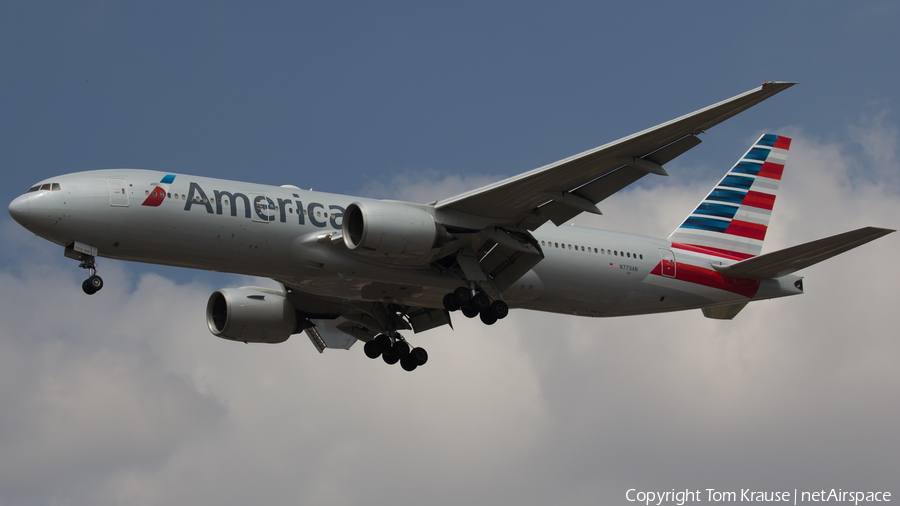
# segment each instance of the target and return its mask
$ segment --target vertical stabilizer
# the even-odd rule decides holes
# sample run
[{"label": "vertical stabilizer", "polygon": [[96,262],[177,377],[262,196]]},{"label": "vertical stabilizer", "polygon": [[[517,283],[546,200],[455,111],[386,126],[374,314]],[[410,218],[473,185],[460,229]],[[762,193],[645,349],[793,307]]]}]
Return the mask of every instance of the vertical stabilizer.
[{"label": "vertical stabilizer", "polygon": [[753,145],[698,206],[669,237],[673,247],[692,250],[741,260],[759,255],[761,251],[792,139],[774,134],[765,134]]}]

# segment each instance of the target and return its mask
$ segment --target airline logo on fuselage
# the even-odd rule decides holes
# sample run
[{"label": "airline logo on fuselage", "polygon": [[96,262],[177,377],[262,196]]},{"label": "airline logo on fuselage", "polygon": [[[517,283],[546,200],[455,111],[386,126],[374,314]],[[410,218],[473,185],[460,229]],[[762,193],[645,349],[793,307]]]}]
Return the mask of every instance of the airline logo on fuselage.
[{"label": "airline logo on fuselage", "polygon": [[298,194],[292,194],[293,199],[273,198],[260,194],[213,190],[211,200],[198,183],[191,182],[186,200],[184,210],[189,212],[193,206],[203,207],[210,214],[222,215],[226,213],[238,218],[238,202],[242,203],[243,217],[255,221],[267,222],[278,221],[286,223],[289,217],[297,220],[298,225],[304,225],[307,218],[310,224],[316,227],[323,228],[329,225],[335,229],[341,229],[341,219],[346,208],[335,205],[326,206],[317,202],[309,202],[305,208]]},{"label": "airline logo on fuselage", "polygon": [[156,207],[160,206],[165,199],[169,190],[169,186],[174,180],[176,176],[171,174],[168,174],[162,178],[160,182],[151,185],[153,188],[147,191],[147,197],[141,206],[145,206]]}]

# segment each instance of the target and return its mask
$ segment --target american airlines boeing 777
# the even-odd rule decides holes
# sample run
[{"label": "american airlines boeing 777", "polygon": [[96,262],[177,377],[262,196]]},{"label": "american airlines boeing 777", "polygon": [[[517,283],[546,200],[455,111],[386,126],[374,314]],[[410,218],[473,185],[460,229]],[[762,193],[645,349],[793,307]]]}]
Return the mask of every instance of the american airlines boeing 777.
[{"label": "american airlines boeing 777", "polygon": [[320,352],[327,348],[349,348],[360,339],[367,355],[411,371],[428,361],[425,349],[411,347],[401,331],[421,332],[450,323],[454,311],[491,325],[516,308],[598,317],[647,314],[700,308],[708,318],[733,319],[748,302],[803,293],[802,278],[794,272],[894,231],[871,226],[763,255],[762,248],[792,139],[770,133],[760,137],[671,235],[661,239],[595,229],[558,226],[583,212],[601,214],[596,204],[648,174],[667,176],[663,165],[701,143],[698,134],[795,84],[771,81],[758,88],[681,117],[549,165],[450,198],[426,204],[369,199],[305,190],[290,185],[278,187],[147,170],[122,169],[89,171],[53,177],[36,184],[8,205],[11,216],[30,231],[59,245],[90,274],[83,284],[84,293],[95,294],[104,284],[96,272],[96,257],[102,257],[273,278],[282,290],[253,287],[219,289],[210,296],[205,314],[210,332],[219,337],[241,342],[278,343],[304,331]]}]

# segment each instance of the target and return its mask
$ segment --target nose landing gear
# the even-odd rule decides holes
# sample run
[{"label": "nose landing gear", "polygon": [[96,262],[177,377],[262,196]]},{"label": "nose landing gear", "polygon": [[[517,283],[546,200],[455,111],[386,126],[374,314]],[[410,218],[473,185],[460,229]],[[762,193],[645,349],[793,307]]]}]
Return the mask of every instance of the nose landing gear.
[{"label": "nose landing gear", "polygon": [[96,260],[97,248],[86,244],[82,243],[76,241],[64,249],[64,256],[80,261],[79,267],[89,271],[89,277],[82,284],[82,289],[86,294],[91,295],[103,288],[103,281],[96,273]]},{"label": "nose landing gear", "polygon": [[89,255],[88,259],[83,260],[79,267],[84,268],[89,270],[89,276],[82,284],[82,288],[85,294],[91,295],[103,288],[103,281],[101,277],[96,274],[96,269],[95,258]]}]

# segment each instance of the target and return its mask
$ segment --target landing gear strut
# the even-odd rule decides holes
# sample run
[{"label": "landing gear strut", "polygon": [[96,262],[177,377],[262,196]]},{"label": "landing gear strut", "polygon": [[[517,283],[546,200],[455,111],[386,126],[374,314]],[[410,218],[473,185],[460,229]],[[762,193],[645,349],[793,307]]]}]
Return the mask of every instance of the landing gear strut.
[{"label": "landing gear strut", "polygon": [[497,320],[505,318],[508,314],[509,308],[507,304],[501,300],[493,301],[482,291],[476,288],[460,287],[453,292],[446,294],[443,299],[443,304],[445,309],[451,312],[461,309],[464,315],[469,318],[480,316],[482,322],[488,325],[494,324]]},{"label": "landing gear strut", "polygon": [[103,288],[103,281],[101,277],[96,274],[96,270],[95,257],[91,256],[87,256],[87,258],[82,261],[79,267],[89,270],[89,277],[83,282],[82,287],[83,290],[86,294],[91,295]]},{"label": "landing gear strut", "polygon": [[399,333],[393,332],[393,337],[386,334],[380,334],[365,344],[364,349],[365,353],[369,358],[376,359],[380,356],[387,364],[391,365],[395,364],[399,361],[402,368],[407,371],[412,371],[426,363],[428,359],[428,353],[421,347],[411,348],[408,342]]}]

